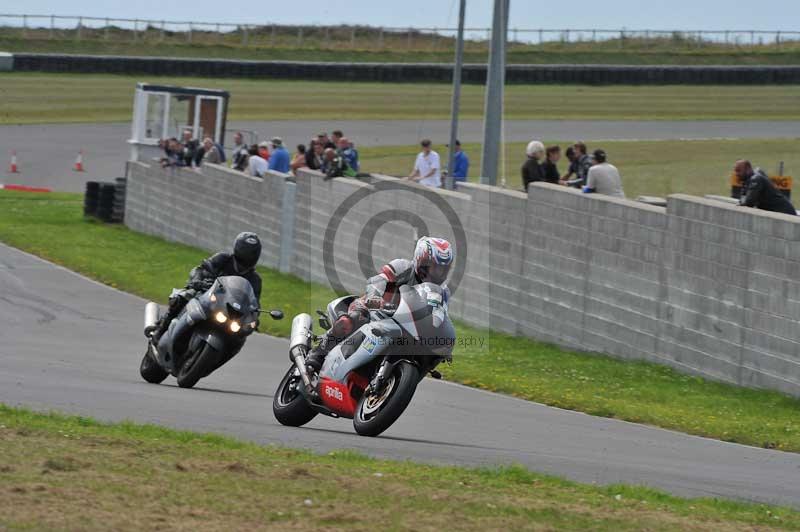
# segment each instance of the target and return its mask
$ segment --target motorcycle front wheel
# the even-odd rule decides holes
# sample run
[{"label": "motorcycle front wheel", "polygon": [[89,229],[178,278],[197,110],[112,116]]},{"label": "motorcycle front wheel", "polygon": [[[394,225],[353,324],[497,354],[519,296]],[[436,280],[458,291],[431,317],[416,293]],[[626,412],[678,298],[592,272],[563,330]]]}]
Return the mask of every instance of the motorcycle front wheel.
[{"label": "motorcycle front wheel", "polygon": [[362,396],[357,407],[353,422],[356,432],[361,435],[373,437],[380,434],[391,426],[402,414],[412,399],[419,381],[419,373],[416,367],[409,362],[401,361],[394,366],[392,373],[386,380],[383,387],[377,392]]},{"label": "motorcycle front wheel", "polygon": [[301,393],[296,390],[296,386],[303,386],[301,378],[296,373],[296,369],[292,365],[282,380],[274,395],[273,402],[273,413],[277,421],[284,425],[298,427],[307,423],[313,419],[317,414],[311,407]]},{"label": "motorcycle front wheel", "polygon": [[192,356],[183,363],[177,375],[177,382],[180,388],[191,388],[202,378],[208,375],[215,369],[220,358],[220,353],[210,345],[206,343],[198,353]]}]

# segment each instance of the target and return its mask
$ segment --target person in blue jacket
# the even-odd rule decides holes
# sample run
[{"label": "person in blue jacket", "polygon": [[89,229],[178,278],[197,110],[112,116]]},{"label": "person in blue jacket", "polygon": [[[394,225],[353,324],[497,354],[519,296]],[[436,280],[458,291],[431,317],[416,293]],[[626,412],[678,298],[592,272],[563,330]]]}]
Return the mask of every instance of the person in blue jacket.
[{"label": "person in blue jacket", "polygon": [[273,149],[268,162],[268,169],[278,172],[285,173],[289,173],[290,167],[290,155],[283,145],[282,138],[276,137],[270,140]]},{"label": "person in blue jacket", "polygon": [[462,152],[460,140],[455,140],[455,152],[454,156],[452,174],[454,181],[459,182],[459,181],[464,182],[467,178],[469,167],[469,159],[465,152]]}]

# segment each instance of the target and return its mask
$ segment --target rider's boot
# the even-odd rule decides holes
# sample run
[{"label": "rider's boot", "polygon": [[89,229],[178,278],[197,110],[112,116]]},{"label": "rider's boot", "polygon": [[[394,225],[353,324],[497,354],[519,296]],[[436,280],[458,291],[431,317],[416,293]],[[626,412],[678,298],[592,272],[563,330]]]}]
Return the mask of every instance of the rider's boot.
[{"label": "rider's boot", "polygon": [[324,362],[325,358],[330,350],[337,344],[336,339],[331,329],[322,336],[322,337],[318,345],[313,349],[306,359],[306,364],[309,369],[316,373],[320,371]]},{"label": "rider's boot", "polygon": [[176,297],[170,299],[167,311],[164,315],[160,317],[155,326],[155,328],[150,335],[150,340],[153,345],[157,346],[161,337],[167,330],[172,321],[180,312],[183,307],[182,300]]}]

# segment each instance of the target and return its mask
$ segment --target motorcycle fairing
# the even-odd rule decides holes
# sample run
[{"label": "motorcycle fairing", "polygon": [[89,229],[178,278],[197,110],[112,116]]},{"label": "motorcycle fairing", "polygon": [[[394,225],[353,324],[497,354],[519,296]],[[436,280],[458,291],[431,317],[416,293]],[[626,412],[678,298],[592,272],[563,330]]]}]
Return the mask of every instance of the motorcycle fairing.
[{"label": "motorcycle fairing", "polygon": [[[338,382],[344,382],[347,375],[356,369],[365,365],[370,362],[383,356],[387,348],[392,344],[392,340],[402,337],[402,330],[392,319],[385,319],[375,322],[367,323],[333,349],[326,357],[319,376],[326,377]],[[363,335],[363,341],[347,359],[342,350],[343,346],[350,338]],[[380,329],[382,337],[378,337],[372,333],[372,329]]]},{"label": "motorcycle fairing", "polygon": [[[195,324],[206,319],[206,313],[198,299],[192,299],[187,304],[179,316],[171,322],[167,331],[161,338],[158,345],[158,361],[167,371],[172,371],[174,368],[175,359],[183,354],[188,346],[188,340],[186,336]],[[184,348],[180,348],[182,344]]]}]

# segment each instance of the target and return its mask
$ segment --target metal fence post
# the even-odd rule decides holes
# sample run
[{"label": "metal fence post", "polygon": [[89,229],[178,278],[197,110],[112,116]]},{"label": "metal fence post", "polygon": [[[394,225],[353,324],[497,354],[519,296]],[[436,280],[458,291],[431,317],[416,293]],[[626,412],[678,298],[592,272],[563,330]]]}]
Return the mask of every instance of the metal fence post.
[{"label": "metal fence post", "polygon": [[192,24],[190,23],[188,23],[187,40],[188,44],[192,42],[193,34],[192,36],[193,31]]},{"label": "metal fence post", "polygon": [[620,40],[619,48],[623,48],[624,46],[625,33],[624,30],[622,30],[620,31],[620,35],[619,42]]},{"label": "metal fence post", "polygon": [[110,27],[110,19],[106,17],[105,21],[104,34],[104,40],[108,40],[109,39]]},{"label": "metal fence post", "polygon": [[384,45],[384,28],[380,26],[379,30],[378,41],[378,48],[383,49]]},{"label": "metal fence post", "polygon": [[79,17],[78,22],[76,34],[76,40],[81,40],[82,36],[82,17]]},{"label": "metal fence post", "polygon": [[133,42],[137,42],[138,40],[138,19],[135,19],[134,21],[133,36]]},{"label": "metal fence post", "polygon": [[408,29],[407,38],[407,49],[409,49],[410,51],[412,44],[412,33],[413,29],[411,28]]},{"label": "metal fence post", "polygon": [[543,31],[544,30],[540,29],[538,31],[538,37],[539,45],[542,45],[543,43]]},{"label": "metal fence post", "polygon": [[593,30],[592,33],[592,41],[594,44],[597,40],[597,34],[596,36],[597,31],[595,30]]},{"label": "metal fence post", "polygon": [[161,42],[163,42],[165,38],[165,22],[163,19],[161,22],[159,40]]},{"label": "metal fence post", "polygon": [[350,45],[351,48],[355,48],[356,38],[356,29],[354,26],[351,30],[351,34]]},{"label": "metal fence post", "polygon": [[27,37],[27,32],[28,26],[27,19],[27,15],[23,15],[23,29],[22,34],[23,38]]},{"label": "metal fence post", "polygon": [[330,28],[329,26],[325,26],[324,31],[324,47],[327,47],[326,48],[330,46]]},{"label": "metal fence post", "polygon": [[302,47],[303,43],[303,27],[299,25],[298,29],[297,38],[297,45],[298,47]]},{"label": "metal fence post", "polygon": [[50,39],[54,39],[54,34],[55,18],[52,14],[50,17],[50,28],[49,35]]},{"label": "metal fence post", "polygon": [[776,36],[776,48],[779,49],[781,48],[781,31],[777,31]]},{"label": "metal fence post", "polygon": [[270,45],[273,46],[275,45],[276,35],[276,25],[272,23],[271,30]]},{"label": "metal fence post", "polygon": [[437,33],[438,29],[437,28],[433,28],[433,32],[431,36],[431,49],[433,52],[436,48],[437,42]]},{"label": "metal fence post", "polygon": [[248,45],[248,38],[249,40],[248,31],[248,27],[247,25],[243,25],[242,27],[241,25],[242,37],[242,45],[245,47],[249,46]]}]

